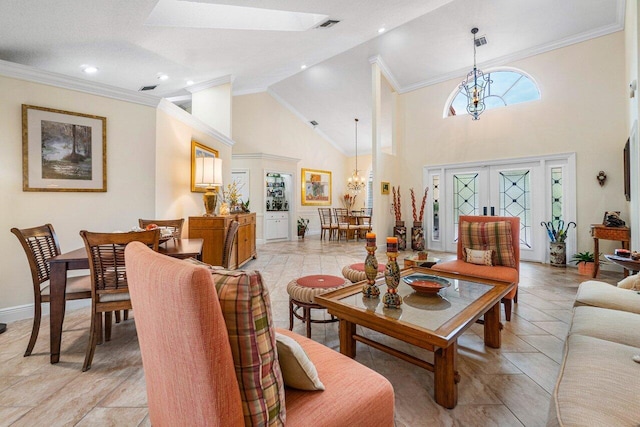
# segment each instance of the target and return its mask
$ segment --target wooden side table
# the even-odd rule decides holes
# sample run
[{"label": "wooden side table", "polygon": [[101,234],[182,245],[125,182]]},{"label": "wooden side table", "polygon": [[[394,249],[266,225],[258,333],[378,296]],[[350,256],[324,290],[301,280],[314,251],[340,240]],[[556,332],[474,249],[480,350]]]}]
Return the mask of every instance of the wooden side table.
[{"label": "wooden side table", "polygon": [[629,257],[621,257],[616,255],[612,255],[606,254],[605,257],[608,260],[623,267],[624,269],[625,277],[627,277],[629,273],[633,274],[637,274],[640,270],[640,260],[634,260]]},{"label": "wooden side table", "polygon": [[[610,227],[600,224],[591,224],[591,234],[594,239],[594,257],[595,259],[594,272],[592,277],[595,278],[599,271],[599,239],[608,240],[620,241],[623,249],[629,249],[630,243],[630,229],[627,227]],[[625,278],[628,273],[625,268]]]}]

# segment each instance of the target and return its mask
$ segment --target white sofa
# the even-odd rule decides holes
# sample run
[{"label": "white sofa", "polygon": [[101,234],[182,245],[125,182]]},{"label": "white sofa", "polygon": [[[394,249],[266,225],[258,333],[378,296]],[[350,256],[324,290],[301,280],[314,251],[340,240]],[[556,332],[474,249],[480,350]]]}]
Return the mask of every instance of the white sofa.
[{"label": "white sofa", "polygon": [[577,293],[571,327],[565,343],[565,352],[549,410],[548,426],[636,426],[640,424],[640,364],[633,361],[632,356],[640,354],[640,292],[619,288],[600,281],[588,281],[581,284]]}]

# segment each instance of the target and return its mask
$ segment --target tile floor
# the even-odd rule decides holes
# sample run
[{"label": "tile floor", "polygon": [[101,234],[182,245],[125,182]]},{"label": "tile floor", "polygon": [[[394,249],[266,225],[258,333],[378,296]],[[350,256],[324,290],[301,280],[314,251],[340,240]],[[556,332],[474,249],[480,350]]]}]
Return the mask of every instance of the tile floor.
[{"label": "tile floor", "polygon": [[[502,349],[491,349],[484,346],[481,325],[475,325],[459,339],[458,369],[461,375],[458,406],[452,410],[443,409],[433,401],[433,374],[359,343],[357,360],[382,374],[392,382],[396,396],[396,426],[454,425],[469,426],[532,426],[545,425],[550,398],[561,360],[574,297],[579,283],[587,279],[572,268],[560,269],[533,263],[522,263],[519,296],[511,321],[504,324]],[[57,365],[48,364],[48,317],[44,317],[36,346],[31,357],[23,357],[31,327],[31,320],[13,322],[0,337],[0,426],[150,426],[147,413],[145,385],[134,322],[129,320],[113,327],[112,340],[97,348],[91,370],[82,374],[81,369],[88,338],[89,314],[88,308],[67,312],[64,327],[61,360]],[[304,240],[258,246],[258,258],[244,267],[262,271],[271,293],[276,326],[288,328],[288,297],[285,286],[291,279],[304,275],[321,273],[339,275],[344,265],[364,260],[366,254],[362,243],[319,242],[319,236],[309,236]],[[340,349],[336,323],[324,325],[314,325],[312,338],[334,349]],[[433,360],[428,352],[368,331],[378,339],[417,356]],[[614,283],[622,277],[620,273],[604,272],[602,280]],[[304,334],[304,326],[297,320],[294,330]],[[433,254],[444,259],[452,258],[453,254]],[[381,262],[385,254],[379,253]]]}]

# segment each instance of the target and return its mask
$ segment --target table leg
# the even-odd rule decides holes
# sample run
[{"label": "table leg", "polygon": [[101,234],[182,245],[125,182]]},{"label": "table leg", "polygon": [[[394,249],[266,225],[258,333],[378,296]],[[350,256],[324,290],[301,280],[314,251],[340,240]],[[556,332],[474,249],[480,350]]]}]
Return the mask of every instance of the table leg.
[{"label": "table leg", "polygon": [[67,267],[66,263],[59,263],[51,263],[50,278],[50,363],[54,364],[59,362],[61,343],[61,339],[65,310],[65,295],[67,276]]},{"label": "table leg", "polygon": [[499,301],[484,314],[484,339],[485,343],[488,347],[497,348],[501,348],[500,313],[500,301]]},{"label": "table leg", "polygon": [[340,319],[339,324],[340,352],[348,357],[355,358],[356,354],[356,342],[353,336],[356,332],[356,324],[345,320]]},{"label": "table leg", "polygon": [[438,348],[434,353],[434,389],[435,401],[440,405],[446,408],[452,409],[456,406],[458,397],[458,391],[456,381],[457,342],[453,342],[450,346],[443,348]]},{"label": "table leg", "polygon": [[592,278],[596,278],[599,270],[599,240],[598,238],[594,238],[594,270]]}]

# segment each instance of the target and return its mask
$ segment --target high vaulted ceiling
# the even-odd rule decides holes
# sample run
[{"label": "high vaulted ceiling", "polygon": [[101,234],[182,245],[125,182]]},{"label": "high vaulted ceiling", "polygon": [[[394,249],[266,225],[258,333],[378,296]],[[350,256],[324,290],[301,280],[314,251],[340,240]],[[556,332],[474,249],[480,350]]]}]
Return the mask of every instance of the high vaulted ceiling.
[{"label": "high vaulted ceiling", "polygon": [[[187,80],[196,84],[232,75],[234,95],[268,90],[303,119],[318,121],[317,129],[345,154],[354,154],[353,117],[359,117],[359,152],[366,151],[371,125],[371,58],[376,57],[385,66],[389,78],[397,91],[403,92],[452,78],[463,78],[472,65],[473,52],[471,28],[478,27],[489,43],[478,49],[478,66],[489,67],[620,30],[624,21],[624,0],[282,0],[53,0],[5,0],[0,3],[0,59],[76,78],[136,91],[142,86],[159,85],[149,93],[162,98],[186,94]],[[248,30],[205,28],[207,20],[176,16],[177,26],[154,25],[149,18],[156,6],[170,6],[177,10],[207,11],[207,6],[220,4],[255,8],[321,14],[340,22],[331,28],[298,31]],[[97,66],[98,72],[89,76],[81,70],[86,65]],[[158,80],[159,74],[167,74],[168,80]],[[381,34],[377,32],[382,26],[387,30]]]}]

